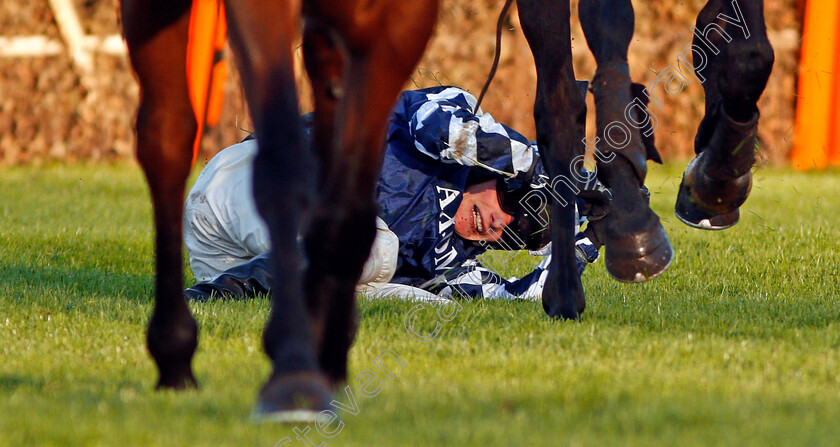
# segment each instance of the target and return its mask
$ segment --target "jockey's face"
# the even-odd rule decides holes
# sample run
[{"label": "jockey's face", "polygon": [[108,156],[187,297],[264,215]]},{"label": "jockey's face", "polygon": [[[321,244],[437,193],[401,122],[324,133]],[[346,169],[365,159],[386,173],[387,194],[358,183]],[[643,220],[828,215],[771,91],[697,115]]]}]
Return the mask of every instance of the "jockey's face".
[{"label": "jockey's face", "polygon": [[485,240],[489,242],[498,241],[502,236],[502,229],[512,222],[513,217],[503,211],[500,206],[496,189],[496,179],[469,186],[463,194],[462,200],[457,210],[455,218],[455,233],[462,238],[473,241]]}]

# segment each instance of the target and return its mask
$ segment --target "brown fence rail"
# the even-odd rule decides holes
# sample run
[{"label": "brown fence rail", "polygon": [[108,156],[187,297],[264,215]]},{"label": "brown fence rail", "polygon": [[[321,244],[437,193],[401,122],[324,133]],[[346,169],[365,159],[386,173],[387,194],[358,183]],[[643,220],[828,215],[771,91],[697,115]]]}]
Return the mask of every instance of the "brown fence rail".
[{"label": "brown fence rail", "polygon": [[[55,0],[10,1],[0,2],[0,37],[7,54],[0,50],[0,165],[50,161],[108,161],[132,158],[133,141],[132,122],[138,91],[125,57],[113,35],[119,33],[118,0],[69,0],[79,18],[74,42],[56,22]],[[436,35],[407,88],[430,86],[438,83],[459,85],[477,94],[492,63],[495,25],[503,0],[444,0]],[[796,74],[801,28],[794,0],[766,0],[766,16],[777,61],[760,105],[762,113],[760,136],[763,155],[772,163],[787,163],[792,146]],[[631,73],[636,82],[651,83],[663,69],[676,64],[677,57],[691,40],[690,28],[704,2],[697,0],[665,0],[654,2],[635,1],[636,33],[630,49]],[[503,35],[502,59],[499,70],[482,108],[532,139],[535,135],[532,113],[536,73],[514,7]],[[656,135],[658,148],[666,156],[685,158],[692,154],[694,133],[704,110],[700,82],[691,82],[684,91],[674,96],[663,95],[664,110],[656,112],[660,122]],[[243,137],[250,126],[234,72],[226,84],[226,105],[219,127],[210,132],[203,142],[204,158]],[[579,24],[573,19],[573,47],[577,77],[588,80],[594,72],[594,61],[587,49]],[[88,68],[80,66],[79,55],[90,58]],[[571,2],[575,18],[577,1]],[[593,133],[591,116],[588,133]]]}]

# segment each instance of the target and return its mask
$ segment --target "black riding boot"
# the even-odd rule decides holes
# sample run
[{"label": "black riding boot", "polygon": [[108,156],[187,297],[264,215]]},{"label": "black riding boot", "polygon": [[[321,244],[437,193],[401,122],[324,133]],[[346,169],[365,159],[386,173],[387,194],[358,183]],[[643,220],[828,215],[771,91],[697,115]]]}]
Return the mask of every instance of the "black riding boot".
[{"label": "black riding boot", "polygon": [[188,300],[199,301],[208,301],[212,299],[239,298],[252,298],[259,294],[268,294],[271,277],[268,271],[268,253],[256,257],[244,264],[227,270],[206,282],[200,282],[184,291],[184,295]]}]

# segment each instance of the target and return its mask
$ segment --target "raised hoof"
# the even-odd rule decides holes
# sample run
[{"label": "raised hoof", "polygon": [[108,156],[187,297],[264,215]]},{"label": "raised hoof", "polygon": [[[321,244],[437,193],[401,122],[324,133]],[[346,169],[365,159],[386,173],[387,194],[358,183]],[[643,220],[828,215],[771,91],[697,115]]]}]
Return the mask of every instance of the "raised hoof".
[{"label": "raised hoof", "polygon": [[262,389],[253,414],[254,420],[261,421],[284,423],[314,423],[325,418],[321,413],[325,410],[329,410],[332,398],[328,382],[321,374],[312,372],[301,372],[283,375],[274,374]]},{"label": "raised hoof", "polygon": [[675,208],[675,213],[678,219],[685,224],[694,228],[706,230],[723,230],[732,227],[739,221],[740,213],[738,209],[725,214],[719,215],[705,213],[697,208],[692,202],[685,189],[681,186],[677,202]]},{"label": "raised hoof", "polygon": [[736,224],[740,216],[739,208],[746,200],[750,193],[752,181],[752,173],[748,171],[739,177],[732,179],[716,179],[706,175],[703,168],[706,160],[704,151],[696,157],[687,167],[681,183],[675,208],[675,213],[679,220],[694,228],[709,230],[723,230]]},{"label": "raised hoof", "polygon": [[670,265],[673,259],[673,248],[664,229],[657,220],[656,225],[646,231],[622,235],[606,235],[605,247],[605,266],[609,274],[618,281],[637,283],[648,281],[662,274]]}]

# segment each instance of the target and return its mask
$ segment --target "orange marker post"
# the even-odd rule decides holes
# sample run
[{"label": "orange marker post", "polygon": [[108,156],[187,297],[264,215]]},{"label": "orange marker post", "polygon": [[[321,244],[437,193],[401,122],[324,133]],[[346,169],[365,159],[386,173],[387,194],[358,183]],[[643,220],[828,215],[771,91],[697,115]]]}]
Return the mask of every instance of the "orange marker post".
[{"label": "orange marker post", "polygon": [[833,72],[834,90],[833,100],[832,104],[833,108],[830,118],[829,126],[832,128],[832,134],[828,148],[828,163],[832,165],[840,165],[840,6],[837,5],[836,1],[832,1],[835,5],[835,20],[831,29],[835,31],[834,68]]},{"label": "orange marker post", "polygon": [[794,147],[791,157],[791,161],[794,168],[803,170],[816,168],[823,169],[830,163],[840,163],[840,153],[837,148],[840,141],[840,130],[838,125],[840,98],[840,4],[833,0],[809,0],[806,7],[800,63]]},{"label": "orange marker post", "polygon": [[193,0],[189,31],[189,42],[187,52],[187,69],[190,98],[198,125],[193,150],[193,163],[197,159],[204,128],[218,124],[224,93],[224,82],[228,68],[222,56],[226,34],[226,24],[223,5],[217,0]]}]

